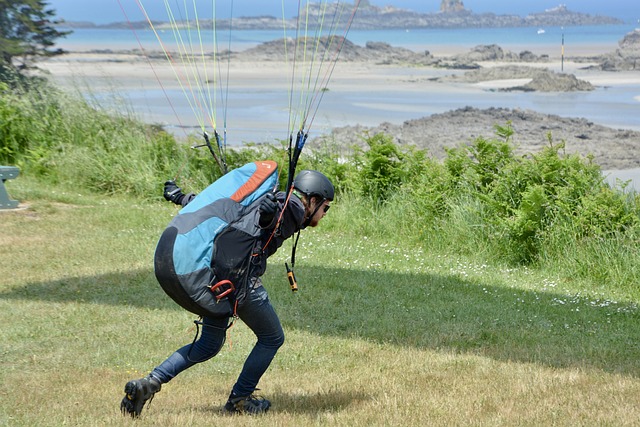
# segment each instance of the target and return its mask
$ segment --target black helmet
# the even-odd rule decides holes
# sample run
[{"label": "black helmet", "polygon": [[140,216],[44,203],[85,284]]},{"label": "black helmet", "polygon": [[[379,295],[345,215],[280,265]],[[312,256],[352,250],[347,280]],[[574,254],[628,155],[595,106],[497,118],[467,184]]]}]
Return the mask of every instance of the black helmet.
[{"label": "black helmet", "polygon": [[327,200],[334,200],[334,187],[328,178],[320,172],[313,170],[302,170],[296,177],[293,183],[294,188],[304,194],[310,197],[317,196]]}]

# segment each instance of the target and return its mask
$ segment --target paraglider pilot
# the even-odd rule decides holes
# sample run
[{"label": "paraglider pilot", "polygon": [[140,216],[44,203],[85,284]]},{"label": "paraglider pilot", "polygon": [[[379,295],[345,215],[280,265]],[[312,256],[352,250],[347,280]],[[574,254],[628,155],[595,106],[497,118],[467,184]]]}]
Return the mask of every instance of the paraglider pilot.
[{"label": "paraglider pilot", "polygon": [[[287,192],[268,193],[259,200],[259,225],[262,230],[260,238],[264,241],[272,239],[261,258],[261,262],[251,270],[247,295],[236,309],[236,315],[256,334],[257,342],[248,356],[224,407],[224,411],[231,413],[260,414],[266,412],[271,406],[270,400],[254,395],[258,383],[284,342],[284,333],[279,319],[262,284],[261,277],[266,269],[268,257],[277,251],[283,242],[301,229],[317,226],[326,213],[334,196],[334,187],[328,178],[318,171],[304,170],[297,175],[293,183],[294,191],[286,204]],[[121,403],[121,412],[135,417],[139,416],[145,404],[161,389],[161,385],[170,381],[183,371],[198,363],[211,359],[219,352],[224,343],[230,318],[218,318],[202,317],[202,332],[199,338],[177,350],[145,377],[129,381],[125,386],[125,395]],[[171,180],[165,183],[164,195],[167,200],[184,207],[195,198],[194,194],[186,194]],[[280,217],[283,207],[286,207],[280,221]],[[279,230],[274,231],[279,221]]]}]

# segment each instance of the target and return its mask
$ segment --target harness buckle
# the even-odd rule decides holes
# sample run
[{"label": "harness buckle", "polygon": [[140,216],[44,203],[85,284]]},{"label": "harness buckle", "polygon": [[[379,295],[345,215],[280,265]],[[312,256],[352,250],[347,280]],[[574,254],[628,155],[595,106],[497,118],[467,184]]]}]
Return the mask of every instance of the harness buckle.
[{"label": "harness buckle", "polygon": [[227,296],[235,291],[235,287],[231,281],[226,279],[218,282],[208,287],[215,295],[215,299],[219,300]]}]

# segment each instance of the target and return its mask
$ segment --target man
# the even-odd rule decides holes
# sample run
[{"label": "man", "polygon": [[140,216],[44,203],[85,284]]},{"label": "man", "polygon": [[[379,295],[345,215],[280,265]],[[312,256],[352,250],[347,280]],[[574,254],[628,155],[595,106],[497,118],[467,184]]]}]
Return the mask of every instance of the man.
[{"label": "man", "polygon": [[[249,355],[224,407],[227,413],[263,414],[271,407],[269,400],[253,396],[260,379],[284,342],[284,333],[279,319],[261,282],[261,277],[266,270],[267,258],[279,248],[285,240],[304,228],[317,226],[328,210],[334,197],[334,187],[327,177],[318,171],[304,170],[297,175],[293,184],[294,189],[287,204],[285,192],[269,193],[260,200],[258,220],[261,234],[263,252],[259,262],[255,262],[250,272],[248,290],[236,310],[236,314],[256,334],[257,342]],[[185,369],[214,357],[220,350],[224,343],[230,318],[202,317],[202,333],[198,339],[176,351],[144,378],[130,381],[125,385],[125,396],[121,403],[121,411],[134,417],[139,416],[145,403],[151,400],[161,387]],[[196,197],[192,194],[185,194],[171,180],[165,183],[164,195],[167,200],[185,206]]]}]

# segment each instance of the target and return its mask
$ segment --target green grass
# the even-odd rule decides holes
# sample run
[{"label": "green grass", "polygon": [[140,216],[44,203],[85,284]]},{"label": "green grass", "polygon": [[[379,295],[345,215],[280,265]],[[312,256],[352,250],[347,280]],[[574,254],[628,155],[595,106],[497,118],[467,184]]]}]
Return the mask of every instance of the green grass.
[{"label": "green grass", "polygon": [[430,251],[403,236],[392,239],[352,228],[347,221],[354,205],[338,200],[319,228],[303,232],[298,250],[296,273],[302,289],[295,295],[289,290],[283,265],[291,250],[288,243],[272,258],[264,281],[283,323],[288,339],[259,386],[273,404],[272,412],[260,418],[226,417],[219,412],[255,339],[240,321],[229,331],[230,342],[214,360],[193,367],[165,386],[139,420],[123,419],[118,408],[125,381],[145,375],[175,349],[193,339],[193,316],[181,309],[165,295],[153,277],[152,262],[156,240],[176,210],[169,204],[118,196],[107,197],[65,189],[22,176],[7,183],[11,196],[29,205],[27,209],[0,213],[0,354],[0,425],[16,426],[103,425],[271,425],[292,426],[335,425],[363,426],[380,425],[636,425],[640,415],[640,332],[638,289],[617,290],[614,283],[595,287],[591,281],[570,277],[557,271],[485,263],[480,255],[459,256],[442,251]]}]

